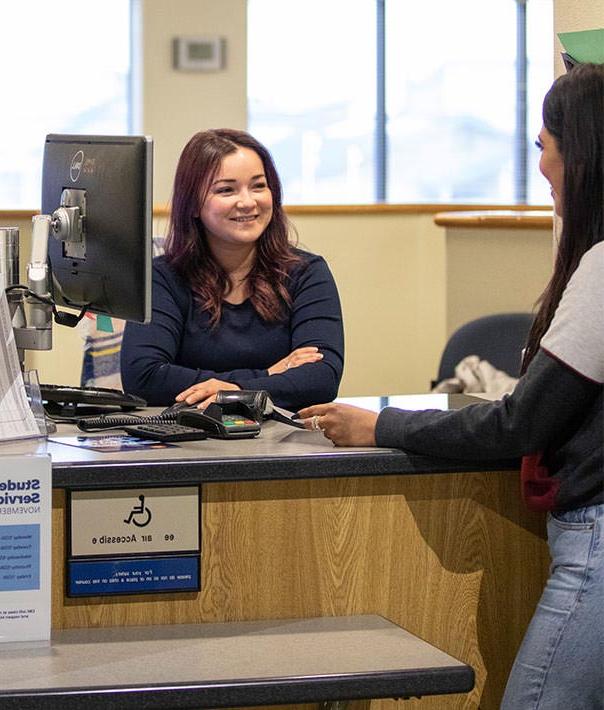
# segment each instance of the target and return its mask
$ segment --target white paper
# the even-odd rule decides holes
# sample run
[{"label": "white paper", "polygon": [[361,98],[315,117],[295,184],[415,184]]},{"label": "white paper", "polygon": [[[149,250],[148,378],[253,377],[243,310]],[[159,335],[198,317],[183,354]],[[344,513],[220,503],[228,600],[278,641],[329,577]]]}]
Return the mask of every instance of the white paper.
[{"label": "white paper", "polygon": [[51,626],[51,514],[52,506],[51,463],[49,455],[12,457],[0,455],[0,643],[13,642],[49,641]]},{"label": "white paper", "polygon": [[14,439],[36,437],[40,436],[40,432],[28,401],[17,352],[8,304],[5,291],[1,289],[0,294],[0,441]]}]

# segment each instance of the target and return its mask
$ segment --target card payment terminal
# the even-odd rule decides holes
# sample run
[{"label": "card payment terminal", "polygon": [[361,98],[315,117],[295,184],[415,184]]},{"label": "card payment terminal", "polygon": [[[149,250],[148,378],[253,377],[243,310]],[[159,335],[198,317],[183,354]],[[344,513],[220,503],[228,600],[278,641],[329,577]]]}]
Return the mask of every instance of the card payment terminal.
[{"label": "card payment terminal", "polygon": [[231,405],[227,407],[212,403],[206,407],[204,411],[194,408],[181,409],[177,416],[177,422],[185,426],[194,427],[205,430],[210,437],[225,439],[253,438],[260,434],[261,424],[244,411],[245,407],[238,407]]}]

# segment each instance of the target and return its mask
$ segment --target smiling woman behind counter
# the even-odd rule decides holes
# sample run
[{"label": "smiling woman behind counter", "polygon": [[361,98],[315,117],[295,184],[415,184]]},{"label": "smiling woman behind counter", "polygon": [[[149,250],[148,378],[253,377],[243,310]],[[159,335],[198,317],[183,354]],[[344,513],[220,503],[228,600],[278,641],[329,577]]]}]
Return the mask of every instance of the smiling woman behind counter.
[{"label": "smiling woman behind counter", "polygon": [[219,129],[200,132],[192,137],[181,154],[175,176],[170,224],[164,255],[153,260],[153,320],[147,325],[127,323],[120,355],[124,390],[141,396],[151,405],[169,405],[178,400],[202,406],[212,400],[218,390],[241,389],[267,390],[275,404],[293,410],[317,401],[327,402],[336,398],[343,368],[344,343],[341,309],[336,285],[324,258],[296,248],[290,240],[290,230],[282,206],[280,181],[268,149],[242,130]]}]

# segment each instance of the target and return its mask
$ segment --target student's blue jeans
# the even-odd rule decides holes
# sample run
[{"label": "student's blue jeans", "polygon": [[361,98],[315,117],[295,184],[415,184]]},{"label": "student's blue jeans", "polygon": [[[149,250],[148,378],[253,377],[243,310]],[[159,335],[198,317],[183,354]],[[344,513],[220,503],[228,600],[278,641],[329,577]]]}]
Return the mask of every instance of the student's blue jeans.
[{"label": "student's blue jeans", "polygon": [[512,669],[501,706],[501,710],[604,710],[604,505],[595,505],[560,514],[548,515],[548,539],[552,561],[549,578]]}]

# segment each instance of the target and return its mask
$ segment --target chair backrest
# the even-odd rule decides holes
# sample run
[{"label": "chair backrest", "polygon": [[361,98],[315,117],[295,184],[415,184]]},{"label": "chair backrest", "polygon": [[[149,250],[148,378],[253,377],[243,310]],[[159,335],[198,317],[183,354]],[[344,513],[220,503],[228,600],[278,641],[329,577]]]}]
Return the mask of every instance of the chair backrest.
[{"label": "chair backrest", "polygon": [[442,354],[439,368],[437,382],[454,376],[455,367],[465,356],[476,355],[489,362],[496,368],[505,372],[514,377],[519,377],[523,350],[535,315],[528,313],[520,312],[518,313],[503,313],[486,316],[473,320],[463,325],[451,335]]}]

